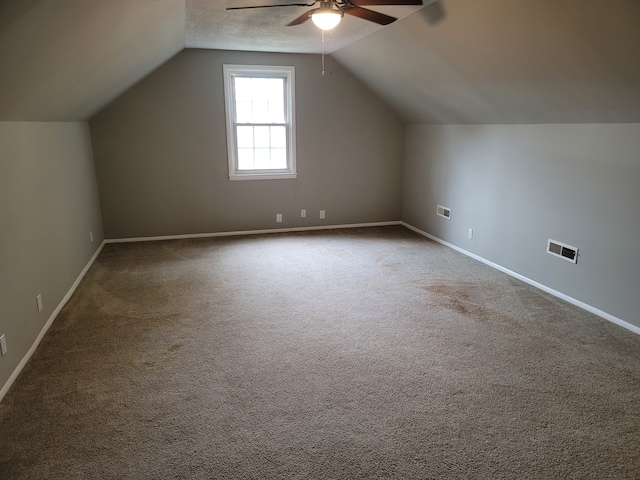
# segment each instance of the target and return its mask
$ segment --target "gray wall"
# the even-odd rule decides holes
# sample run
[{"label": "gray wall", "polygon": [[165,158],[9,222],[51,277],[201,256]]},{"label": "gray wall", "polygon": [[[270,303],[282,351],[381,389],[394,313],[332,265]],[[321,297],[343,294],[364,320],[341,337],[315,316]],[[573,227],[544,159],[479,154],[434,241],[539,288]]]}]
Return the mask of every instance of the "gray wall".
[{"label": "gray wall", "polygon": [[[639,208],[640,204],[640,124],[596,124],[590,125],[563,125],[407,126],[406,134],[402,220],[439,238],[632,324],[640,327],[640,254],[637,247],[640,236]],[[545,253],[548,237],[578,247],[580,254],[577,266]],[[452,208],[451,221],[435,215],[437,203]],[[474,228],[474,239],[467,239],[468,228]]]},{"label": "gray wall", "polygon": [[[102,242],[102,229],[88,123],[36,123],[0,122],[0,334],[5,333],[8,345],[8,354],[0,359],[0,388],[4,385],[27,352],[51,315]],[[41,313],[37,312],[35,296],[42,293],[44,309]],[[94,232],[94,243],[90,241],[89,231]]]},{"label": "gray wall", "polygon": [[[325,77],[321,76],[321,57],[316,55],[233,52],[188,49],[177,55],[101,111],[90,122],[106,238],[123,238],[371,222],[399,220],[400,212],[404,127],[391,110],[334,60]],[[291,65],[296,66],[297,162],[299,177],[295,180],[229,181],[228,176],[222,65],[241,64]],[[320,209],[326,209],[327,217],[323,222],[317,217]],[[275,223],[276,212],[284,215],[283,223]],[[300,219],[300,209],[308,209],[307,219]]]}]

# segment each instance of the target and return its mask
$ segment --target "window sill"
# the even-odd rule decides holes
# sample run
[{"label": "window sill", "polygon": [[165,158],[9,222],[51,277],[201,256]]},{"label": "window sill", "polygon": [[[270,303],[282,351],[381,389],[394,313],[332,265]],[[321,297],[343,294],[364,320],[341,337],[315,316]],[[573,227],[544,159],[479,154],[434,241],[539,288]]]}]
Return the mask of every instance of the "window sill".
[{"label": "window sill", "polygon": [[229,180],[233,181],[254,180],[264,180],[287,179],[297,179],[297,173],[278,173],[260,174],[256,174],[252,173],[250,174],[245,174],[229,175]]}]

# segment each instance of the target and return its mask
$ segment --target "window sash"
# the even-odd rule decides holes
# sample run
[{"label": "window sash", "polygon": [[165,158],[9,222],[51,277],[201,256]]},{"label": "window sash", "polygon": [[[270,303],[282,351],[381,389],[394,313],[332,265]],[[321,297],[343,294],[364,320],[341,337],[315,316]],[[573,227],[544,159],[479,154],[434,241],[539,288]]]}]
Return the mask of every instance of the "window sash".
[{"label": "window sash", "polygon": [[[289,125],[285,123],[236,123],[234,126],[236,152],[237,158],[236,169],[240,172],[259,172],[263,171],[276,172],[288,172],[289,168],[287,160],[288,151]],[[253,157],[253,168],[247,167],[247,156],[250,150]],[[265,154],[269,154],[269,161],[263,160],[259,162],[258,157],[259,153],[262,158]],[[285,130],[279,135],[275,135],[272,129]],[[243,131],[242,135],[238,135],[242,129]],[[247,130],[251,129],[251,135]]]},{"label": "window sash", "polygon": [[[287,103],[287,93],[288,85],[286,76],[232,75],[234,106],[234,121],[240,123],[276,123],[280,122],[289,123]],[[270,90],[270,94],[263,97],[254,97],[254,90],[260,86],[265,90]],[[245,85],[239,85],[239,80],[246,80]],[[255,113],[253,107],[263,107]],[[256,85],[261,79],[267,82],[259,82],[263,85]],[[242,120],[248,117],[247,121]],[[278,81],[272,83],[271,80]],[[241,106],[245,108],[238,108]],[[281,87],[276,89],[277,86]]]}]

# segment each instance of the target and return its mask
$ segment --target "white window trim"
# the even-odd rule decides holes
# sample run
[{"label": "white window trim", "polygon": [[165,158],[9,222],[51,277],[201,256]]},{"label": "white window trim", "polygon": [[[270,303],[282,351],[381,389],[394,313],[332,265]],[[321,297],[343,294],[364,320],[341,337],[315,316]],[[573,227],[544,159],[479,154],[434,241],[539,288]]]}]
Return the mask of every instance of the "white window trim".
[{"label": "white window trim", "polygon": [[[297,178],[295,140],[295,66],[262,66],[240,65],[229,65],[223,64],[225,100],[225,108],[227,136],[229,179],[233,181],[238,180],[293,179]],[[288,168],[280,170],[261,170],[239,171],[237,167],[237,158],[234,91],[232,79],[234,75],[276,76],[285,78],[288,94],[285,95],[285,111],[287,127],[287,158]]]}]

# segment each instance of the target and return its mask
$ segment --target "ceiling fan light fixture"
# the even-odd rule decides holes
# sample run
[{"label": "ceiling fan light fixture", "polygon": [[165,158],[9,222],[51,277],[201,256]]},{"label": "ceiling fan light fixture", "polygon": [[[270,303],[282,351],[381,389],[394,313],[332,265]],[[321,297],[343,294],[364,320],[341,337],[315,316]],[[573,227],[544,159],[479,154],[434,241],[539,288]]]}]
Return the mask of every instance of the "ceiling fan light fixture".
[{"label": "ceiling fan light fixture", "polygon": [[340,23],[342,16],[342,12],[338,10],[327,8],[320,8],[311,13],[311,18],[314,24],[319,28],[323,30],[330,30],[336,27]]}]

